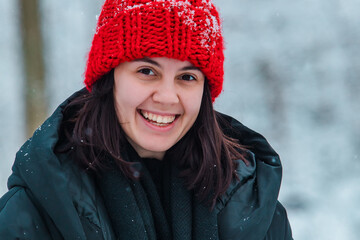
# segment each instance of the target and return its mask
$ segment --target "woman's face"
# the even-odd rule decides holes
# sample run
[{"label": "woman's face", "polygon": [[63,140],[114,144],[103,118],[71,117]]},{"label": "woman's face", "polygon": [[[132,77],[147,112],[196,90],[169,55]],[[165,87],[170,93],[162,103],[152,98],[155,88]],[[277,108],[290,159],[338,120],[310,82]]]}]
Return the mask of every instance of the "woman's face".
[{"label": "woman's face", "polygon": [[145,58],[123,63],[116,67],[114,73],[114,95],[116,111],[119,121],[130,143],[141,157],[148,157],[162,159],[166,151],[181,139],[191,127],[197,118],[200,108],[203,92],[205,77],[199,69],[193,66],[190,62],[162,57],[160,58]]}]

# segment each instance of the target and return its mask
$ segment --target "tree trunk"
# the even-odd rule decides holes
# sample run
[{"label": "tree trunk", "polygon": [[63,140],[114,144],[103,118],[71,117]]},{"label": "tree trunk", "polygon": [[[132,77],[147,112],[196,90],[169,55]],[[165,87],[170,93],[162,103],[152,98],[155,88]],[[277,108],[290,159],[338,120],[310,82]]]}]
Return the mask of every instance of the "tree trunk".
[{"label": "tree trunk", "polygon": [[31,136],[33,132],[41,123],[46,118],[47,106],[45,99],[44,61],[43,58],[41,29],[40,26],[40,15],[38,6],[39,6],[38,0],[19,0],[20,14],[21,17],[23,54],[25,73],[25,91],[26,109],[26,136]]}]

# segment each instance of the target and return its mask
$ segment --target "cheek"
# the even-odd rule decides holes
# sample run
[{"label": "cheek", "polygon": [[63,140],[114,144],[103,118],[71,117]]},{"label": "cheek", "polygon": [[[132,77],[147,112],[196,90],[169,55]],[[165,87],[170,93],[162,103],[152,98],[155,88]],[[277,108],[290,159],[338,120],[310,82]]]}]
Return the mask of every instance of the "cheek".
[{"label": "cheek", "polygon": [[137,109],[140,105],[144,103],[149,95],[148,91],[140,86],[136,86],[135,84],[122,83],[124,84],[119,84],[114,87],[114,94],[115,106],[117,115],[120,122],[127,122],[133,120],[135,117]]},{"label": "cheek", "polygon": [[202,99],[202,87],[201,90],[195,91],[188,95],[184,100],[184,105],[186,105],[186,109],[189,114],[191,117],[196,119],[198,114],[199,113]]},{"label": "cheek", "polygon": [[136,105],[136,95],[134,98],[134,95],[127,91],[123,91],[126,89],[119,86],[114,88],[114,102],[117,115],[120,122],[126,122],[133,113],[135,111]]},{"label": "cheek", "polygon": [[120,123],[124,122],[126,121],[126,117],[125,113],[127,112],[126,107],[124,104],[124,102],[121,97],[122,97],[119,93],[114,91],[114,103],[117,116]]}]

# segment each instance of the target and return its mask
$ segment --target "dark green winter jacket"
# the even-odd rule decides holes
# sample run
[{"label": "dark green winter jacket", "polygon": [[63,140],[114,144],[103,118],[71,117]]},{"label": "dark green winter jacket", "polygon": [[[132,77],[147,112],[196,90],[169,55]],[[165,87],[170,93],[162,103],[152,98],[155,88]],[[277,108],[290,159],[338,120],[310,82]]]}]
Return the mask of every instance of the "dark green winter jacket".
[{"label": "dark green winter jacket", "polygon": [[[104,204],[94,181],[86,172],[81,170],[72,160],[71,153],[55,154],[54,148],[59,139],[59,131],[63,116],[62,111],[73,96],[61,104],[55,111],[23,146],[18,152],[12,169],[13,173],[8,180],[9,191],[0,199],[0,240],[25,239],[37,240],[48,239],[64,239],[68,240],[83,239],[111,240],[116,239]],[[215,208],[217,215],[219,239],[224,240],[263,240],[284,240],[292,239],[290,227],[284,207],[277,201],[278,193],[280,186],[282,170],[280,160],[278,156],[263,137],[230,117],[223,115],[224,119],[230,123],[233,128],[230,135],[240,140],[240,144],[250,146],[251,157],[247,166],[240,160],[238,171],[240,181],[234,182],[223,196],[219,199]]]}]

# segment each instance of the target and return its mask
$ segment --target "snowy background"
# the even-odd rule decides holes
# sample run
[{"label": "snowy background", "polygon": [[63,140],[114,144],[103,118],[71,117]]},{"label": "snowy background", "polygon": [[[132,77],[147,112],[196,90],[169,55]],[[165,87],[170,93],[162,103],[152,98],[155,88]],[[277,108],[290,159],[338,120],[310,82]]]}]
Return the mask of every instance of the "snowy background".
[{"label": "snowy background", "polygon": [[[216,0],[217,5],[222,15],[226,45],[226,59],[224,92],[215,104],[216,109],[235,117],[251,128],[263,134],[280,154],[284,168],[282,187],[279,198],[287,209],[295,240],[360,240],[360,40],[360,0],[306,0],[298,1],[276,0]],[[49,114],[72,92],[82,87],[83,74],[86,58],[94,31],[102,0],[64,0],[60,1],[40,0],[46,71]],[[19,14],[15,0],[0,0],[0,21],[2,25],[0,36],[0,194],[6,193],[6,184],[16,152],[25,140],[24,103],[24,68],[22,60]]]}]

